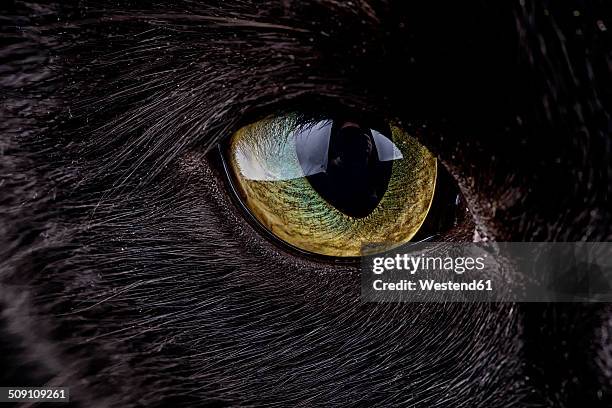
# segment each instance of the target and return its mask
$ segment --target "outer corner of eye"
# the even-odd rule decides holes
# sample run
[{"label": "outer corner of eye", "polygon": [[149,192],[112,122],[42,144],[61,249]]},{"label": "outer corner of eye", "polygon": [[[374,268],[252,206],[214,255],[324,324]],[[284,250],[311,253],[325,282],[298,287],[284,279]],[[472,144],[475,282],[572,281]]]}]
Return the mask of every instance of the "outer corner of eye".
[{"label": "outer corner of eye", "polygon": [[410,241],[419,235],[434,201],[438,174],[437,160],[424,146],[402,129],[392,124],[384,123],[374,128],[363,123],[357,118],[350,118],[303,121],[296,115],[287,114],[266,118],[243,127],[233,134],[224,153],[229,175],[238,197],[257,223],[283,243],[311,254],[336,257],[359,257],[363,246],[374,244],[382,250],[388,250]]}]

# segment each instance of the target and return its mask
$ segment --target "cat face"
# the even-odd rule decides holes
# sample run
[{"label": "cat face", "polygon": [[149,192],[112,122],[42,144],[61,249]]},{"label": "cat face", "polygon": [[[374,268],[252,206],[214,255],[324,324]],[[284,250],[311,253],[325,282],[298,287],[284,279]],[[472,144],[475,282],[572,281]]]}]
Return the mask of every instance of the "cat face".
[{"label": "cat face", "polygon": [[492,304],[373,304],[360,302],[357,266],[305,256],[271,239],[250,221],[232,193],[219,151],[233,133],[249,123],[288,111],[331,117],[383,118],[395,122],[432,152],[461,195],[467,219],[446,229],[445,240],[548,241],[610,241],[610,110],[609,39],[602,5],[559,6],[519,2],[507,5],[323,1],[210,2],[187,1],[117,4],[106,1],[2,5],[6,47],[2,48],[2,159],[0,293],[4,379],[5,384],[69,386],[72,399],[84,406],[230,406],[247,405],[296,406],[527,406],[609,405],[610,397],[610,311],[608,306]]}]

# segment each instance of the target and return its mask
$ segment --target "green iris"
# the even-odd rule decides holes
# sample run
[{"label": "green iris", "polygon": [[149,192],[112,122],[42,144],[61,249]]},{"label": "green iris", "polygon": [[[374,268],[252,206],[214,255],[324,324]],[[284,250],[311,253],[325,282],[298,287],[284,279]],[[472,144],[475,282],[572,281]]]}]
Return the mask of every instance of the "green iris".
[{"label": "green iris", "polygon": [[[434,194],[437,169],[436,160],[426,148],[405,132],[392,124],[388,126],[389,138],[379,132],[361,128],[353,122],[323,121],[303,124],[296,115],[284,115],[264,119],[241,128],[231,138],[228,151],[228,160],[236,188],[245,205],[260,224],[285,243],[311,253],[339,257],[360,257],[362,245],[373,243],[386,243],[382,250],[387,250],[407,242],[417,233],[427,216]],[[367,182],[351,180],[351,163],[346,163],[348,155],[337,154],[344,159],[337,159],[331,151],[335,138],[342,137],[350,142],[355,137],[355,143],[365,140],[374,164],[370,166],[381,174],[388,168],[387,184],[368,178],[379,191],[385,190],[373,203],[373,207],[366,216],[355,216],[333,204],[342,201],[343,197],[333,197],[334,191],[332,167],[350,169],[345,171],[347,183],[338,183],[338,191],[345,191],[347,185],[359,186]],[[314,180],[324,180],[325,190],[315,188]],[[347,206],[360,206],[359,202],[344,200]],[[358,136],[339,134],[351,130]],[[325,191],[334,201],[323,196],[320,191]],[[374,193],[362,195],[368,200]]]}]

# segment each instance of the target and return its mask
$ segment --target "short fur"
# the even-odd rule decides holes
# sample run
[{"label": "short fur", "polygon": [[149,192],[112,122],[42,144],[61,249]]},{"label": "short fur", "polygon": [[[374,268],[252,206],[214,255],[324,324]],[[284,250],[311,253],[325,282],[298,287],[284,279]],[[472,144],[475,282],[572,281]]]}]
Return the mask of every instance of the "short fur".
[{"label": "short fur", "polygon": [[214,146],[244,123],[282,109],[321,110],[349,109],[396,120],[437,154],[462,189],[481,238],[504,241],[607,241],[612,239],[610,194],[612,189],[610,23],[602,1],[441,2],[298,0],[252,2],[179,0],[162,2],[67,1],[59,3],[7,1],[2,3],[0,182],[0,345],[1,385],[68,385],[74,406],[92,407],[181,406],[443,406],[447,407],[608,406],[612,403],[612,311],[608,306],[488,304],[364,304],[360,302],[357,269],[304,258],[271,244],[249,225],[233,203],[216,160]]}]

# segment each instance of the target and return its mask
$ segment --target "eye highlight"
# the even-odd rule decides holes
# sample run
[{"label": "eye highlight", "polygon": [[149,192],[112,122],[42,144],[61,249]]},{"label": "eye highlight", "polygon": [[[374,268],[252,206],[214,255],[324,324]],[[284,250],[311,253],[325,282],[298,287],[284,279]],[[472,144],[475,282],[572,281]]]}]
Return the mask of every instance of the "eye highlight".
[{"label": "eye highlight", "polygon": [[336,119],[303,121],[296,115],[284,115],[264,119],[241,128],[230,139],[225,158],[236,191],[245,207],[259,224],[284,243],[310,253],[336,257],[359,257],[363,244],[386,243],[380,250],[387,250],[410,241],[420,229],[428,214],[436,189],[437,165],[435,157],[414,138],[396,126],[383,123],[375,128],[365,125],[354,119]]}]

